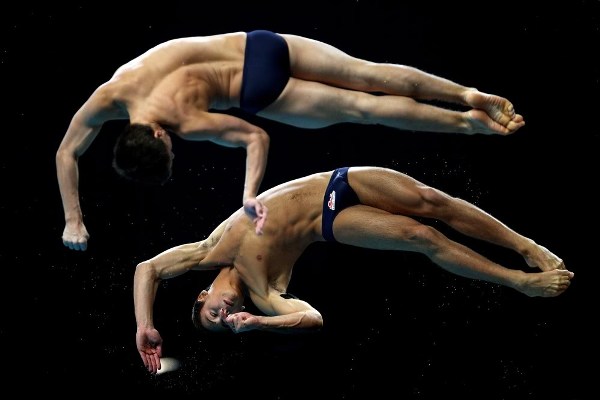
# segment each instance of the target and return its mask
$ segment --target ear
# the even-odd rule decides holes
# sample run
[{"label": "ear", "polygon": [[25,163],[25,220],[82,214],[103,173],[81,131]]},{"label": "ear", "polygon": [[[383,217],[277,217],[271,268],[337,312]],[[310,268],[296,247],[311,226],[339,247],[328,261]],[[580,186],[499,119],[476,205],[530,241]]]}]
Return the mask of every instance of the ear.
[{"label": "ear", "polygon": [[154,138],[160,139],[161,138],[165,135],[167,134],[165,130],[161,128],[157,128],[159,129],[154,129],[153,134]]},{"label": "ear", "polygon": [[198,296],[197,301],[204,301],[205,299],[208,295],[208,291],[204,290],[202,290]]}]

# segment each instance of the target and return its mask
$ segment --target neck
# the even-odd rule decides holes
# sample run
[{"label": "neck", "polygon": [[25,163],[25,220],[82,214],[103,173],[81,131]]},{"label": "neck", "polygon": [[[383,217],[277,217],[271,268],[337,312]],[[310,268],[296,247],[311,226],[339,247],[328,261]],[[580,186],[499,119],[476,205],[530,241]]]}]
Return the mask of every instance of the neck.
[{"label": "neck", "polygon": [[213,280],[212,286],[221,290],[227,289],[228,288],[234,292],[238,293],[240,296],[245,297],[245,292],[244,288],[245,286],[242,281],[238,271],[232,266],[225,266],[227,267],[222,267],[216,278]]},{"label": "neck", "polygon": [[241,278],[237,270],[232,266],[226,266],[222,267],[215,281],[221,281],[226,283],[237,290],[239,290],[241,286]]}]

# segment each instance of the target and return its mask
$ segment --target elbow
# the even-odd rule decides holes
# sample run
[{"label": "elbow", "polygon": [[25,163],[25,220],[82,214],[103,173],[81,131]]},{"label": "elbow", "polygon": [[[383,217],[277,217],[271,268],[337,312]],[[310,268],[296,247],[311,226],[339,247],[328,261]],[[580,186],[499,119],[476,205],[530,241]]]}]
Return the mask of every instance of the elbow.
[{"label": "elbow", "polygon": [[270,136],[264,130],[260,129],[253,135],[256,141],[261,144],[261,147],[265,148],[269,148],[270,144]]},{"label": "elbow", "polygon": [[147,262],[142,262],[138,264],[137,264],[135,268],[134,276],[139,276],[145,273],[148,268],[149,270],[149,263]]},{"label": "elbow", "polygon": [[309,312],[311,324],[310,322],[310,330],[313,331],[320,331],[323,327],[323,320],[322,316],[318,311],[314,310],[310,312]]},{"label": "elbow", "polygon": [[55,161],[57,165],[62,165],[66,163],[70,160],[74,160],[77,161],[78,157],[78,155],[74,152],[65,147],[61,146],[60,146],[55,155]]},{"label": "elbow", "polygon": [[142,273],[146,272],[151,269],[152,269],[152,263],[148,261],[144,261],[139,263],[136,265],[135,273]]},{"label": "elbow", "polygon": [[55,160],[57,164],[57,165],[62,163],[66,158],[67,157],[67,153],[64,148],[63,149],[61,145],[57,151],[55,156]]},{"label": "elbow", "polygon": [[147,279],[149,278],[156,281],[160,280],[154,268],[152,263],[148,261],[145,261],[138,264],[135,269],[134,278],[138,279],[143,277]]}]

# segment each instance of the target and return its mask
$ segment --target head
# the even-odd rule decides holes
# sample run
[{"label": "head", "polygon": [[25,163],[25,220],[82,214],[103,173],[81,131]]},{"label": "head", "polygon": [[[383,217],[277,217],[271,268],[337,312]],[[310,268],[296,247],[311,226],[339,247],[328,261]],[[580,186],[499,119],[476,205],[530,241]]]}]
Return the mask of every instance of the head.
[{"label": "head", "polygon": [[117,140],[114,149],[113,167],[119,175],[133,181],[148,184],[156,184],[161,185],[167,182],[171,175],[173,155],[171,138],[167,130],[156,124],[149,125],[133,123],[128,124]]},{"label": "head", "polygon": [[244,298],[243,294],[232,286],[212,283],[209,287],[201,291],[193,305],[192,314],[192,322],[197,329],[205,329],[214,333],[232,332],[230,328],[226,325],[224,321],[227,316],[244,310]]}]

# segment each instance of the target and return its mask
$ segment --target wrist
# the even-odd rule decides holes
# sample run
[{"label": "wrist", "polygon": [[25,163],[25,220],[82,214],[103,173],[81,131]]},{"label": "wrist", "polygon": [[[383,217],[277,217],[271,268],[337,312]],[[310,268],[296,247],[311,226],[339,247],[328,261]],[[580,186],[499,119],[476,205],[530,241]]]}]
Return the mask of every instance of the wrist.
[{"label": "wrist", "polygon": [[248,327],[252,330],[264,330],[268,328],[267,317],[258,315],[254,315],[255,320],[254,323],[250,326]]},{"label": "wrist", "polygon": [[82,216],[81,212],[71,212],[65,214],[65,223],[68,224],[81,224],[82,222]]},{"label": "wrist", "polygon": [[145,323],[141,324],[137,324],[137,331],[141,331],[150,330],[154,329],[154,327],[152,323]]}]

